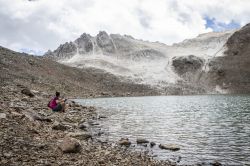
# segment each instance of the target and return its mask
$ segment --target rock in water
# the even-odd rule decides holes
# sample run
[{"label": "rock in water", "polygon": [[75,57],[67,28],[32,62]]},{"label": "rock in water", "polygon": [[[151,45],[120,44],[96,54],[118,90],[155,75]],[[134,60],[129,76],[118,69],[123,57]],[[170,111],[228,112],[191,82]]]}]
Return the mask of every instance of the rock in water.
[{"label": "rock in water", "polygon": [[176,146],[178,145],[172,144],[161,144],[160,143],[159,148],[173,151],[177,151],[180,150],[180,147]]},{"label": "rock in water", "polygon": [[137,144],[142,144],[149,143],[149,141],[145,139],[141,138],[137,138],[137,141],[136,139]]},{"label": "rock in water", "polygon": [[20,92],[30,97],[34,97],[35,95],[27,88],[24,89]]},{"label": "rock in water", "polygon": [[81,146],[79,142],[78,143],[77,139],[73,138],[66,137],[66,139],[65,137],[62,143],[60,143],[59,148],[65,153],[76,153],[80,152],[81,148]]},{"label": "rock in water", "polygon": [[222,164],[220,162],[216,161],[213,163],[212,162],[212,166],[222,166]]},{"label": "rock in water", "polygon": [[124,146],[130,146],[131,144],[131,143],[128,138],[124,139],[126,138],[122,138],[119,142],[119,145]]},{"label": "rock in water", "polygon": [[153,147],[157,144],[155,142],[150,142],[150,147]]}]

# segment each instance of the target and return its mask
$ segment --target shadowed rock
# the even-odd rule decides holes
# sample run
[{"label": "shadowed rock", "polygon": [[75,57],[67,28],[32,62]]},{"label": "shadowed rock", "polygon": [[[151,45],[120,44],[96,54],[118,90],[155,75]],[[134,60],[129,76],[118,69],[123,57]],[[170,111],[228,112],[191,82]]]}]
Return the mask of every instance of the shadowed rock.
[{"label": "shadowed rock", "polygon": [[161,144],[160,143],[159,148],[167,150],[176,151],[180,150],[180,147],[176,146],[178,145],[172,144]]},{"label": "shadowed rock", "polygon": [[174,56],[172,64],[174,68],[175,71],[180,75],[182,75],[186,73],[195,73],[197,70],[201,69],[204,64],[204,59],[197,57],[193,55],[191,55],[187,56],[175,57]]},{"label": "shadowed rock", "polygon": [[30,97],[34,97],[35,95],[27,88],[24,89],[20,92]]},{"label": "shadowed rock", "polygon": [[149,143],[149,141],[143,138],[137,138],[136,142],[138,143],[136,144],[144,144]]}]

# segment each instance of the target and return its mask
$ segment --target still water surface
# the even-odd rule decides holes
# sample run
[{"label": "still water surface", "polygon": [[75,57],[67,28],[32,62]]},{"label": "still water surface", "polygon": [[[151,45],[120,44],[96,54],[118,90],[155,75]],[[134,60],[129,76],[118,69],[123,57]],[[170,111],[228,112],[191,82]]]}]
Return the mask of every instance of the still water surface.
[{"label": "still water surface", "polygon": [[250,96],[242,95],[205,95],[201,96],[167,96],[145,97],[135,97],[105,98],[76,100],[83,104],[105,108],[99,110],[99,114],[109,117],[100,121],[102,129],[108,134],[106,136],[109,141],[117,141],[122,137],[127,137],[134,142],[138,137],[147,139],[156,143],[176,144],[180,146],[181,150],[174,152],[159,149],[156,145],[151,151],[160,159],[169,159],[173,161],[180,160],[180,164],[210,163],[216,160],[226,165],[250,165]]}]

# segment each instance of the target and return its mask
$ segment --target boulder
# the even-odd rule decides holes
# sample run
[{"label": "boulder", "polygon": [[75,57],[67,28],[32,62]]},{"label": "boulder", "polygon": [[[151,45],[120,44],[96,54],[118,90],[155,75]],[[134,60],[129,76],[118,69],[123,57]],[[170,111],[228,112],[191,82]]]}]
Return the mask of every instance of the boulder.
[{"label": "boulder", "polygon": [[173,66],[175,71],[180,75],[182,75],[188,73],[194,73],[201,69],[204,64],[205,60],[203,58],[199,58],[199,57],[192,55],[190,55],[188,56],[174,57],[172,60],[172,64]]},{"label": "boulder", "polygon": [[21,93],[26,95],[30,97],[34,97],[35,95],[27,88],[25,88],[21,90]]},{"label": "boulder", "polygon": [[6,114],[4,113],[0,113],[0,119],[6,119]]},{"label": "boulder", "polygon": [[61,152],[68,153],[76,153],[80,152],[81,148],[81,146],[77,139],[73,138],[66,137],[59,145],[59,148],[63,151]]},{"label": "boulder", "polygon": [[136,139],[137,144],[142,144],[149,143],[149,141],[145,139],[141,138],[137,138],[137,141]]},{"label": "boulder", "polygon": [[150,147],[153,147],[157,144],[155,142],[150,142]]},{"label": "boulder", "polygon": [[172,144],[160,144],[159,147],[160,149],[164,149],[173,151],[177,151],[180,150],[180,147],[176,146],[178,145]]},{"label": "boulder", "polygon": [[131,143],[128,138],[123,138],[119,140],[119,145],[124,146],[130,146],[131,144]]}]

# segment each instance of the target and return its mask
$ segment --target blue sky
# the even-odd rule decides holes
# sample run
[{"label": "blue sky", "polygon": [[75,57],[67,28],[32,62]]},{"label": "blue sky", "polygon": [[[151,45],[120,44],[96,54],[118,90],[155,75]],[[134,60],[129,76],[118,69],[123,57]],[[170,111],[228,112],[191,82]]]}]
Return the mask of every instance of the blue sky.
[{"label": "blue sky", "polygon": [[0,27],[0,45],[16,51],[24,52],[41,55],[49,49],[52,50],[56,49],[59,45],[69,41],[73,41],[85,32],[94,36],[100,31],[104,30],[108,33],[112,33],[124,35],[125,34],[133,36],[134,38],[151,41],[158,41],[170,45],[191,38],[198,36],[199,34],[214,31],[221,31],[233,29],[241,27],[250,22],[250,1],[246,0],[208,0],[136,0],[48,0],[36,0],[32,1],[26,0],[0,0],[0,18],[1,22]]},{"label": "blue sky", "polygon": [[207,17],[205,18],[206,22],[206,28],[213,28],[211,29],[215,32],[225,31],[228,30],[237,29],[241,27],[241,25],[240,24],[235,22],[234,20],[230,21],[230,23],[225,23],[217,21],[215,21],[217,20],[213,18],[211,19]]}]

